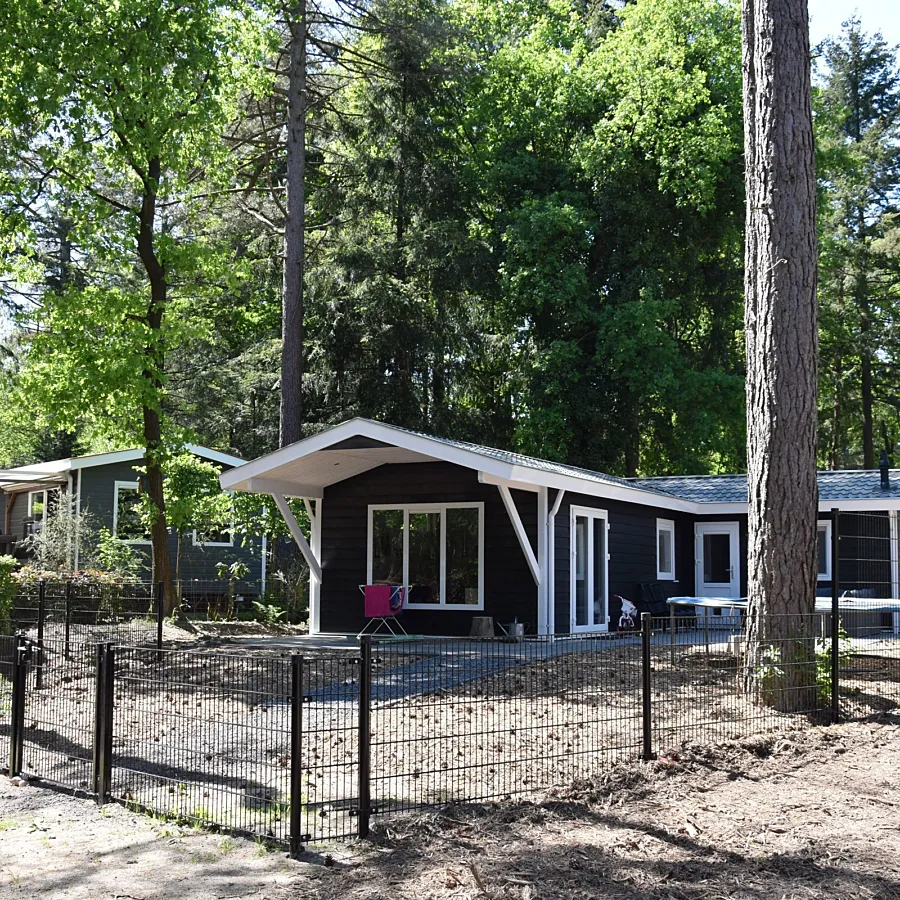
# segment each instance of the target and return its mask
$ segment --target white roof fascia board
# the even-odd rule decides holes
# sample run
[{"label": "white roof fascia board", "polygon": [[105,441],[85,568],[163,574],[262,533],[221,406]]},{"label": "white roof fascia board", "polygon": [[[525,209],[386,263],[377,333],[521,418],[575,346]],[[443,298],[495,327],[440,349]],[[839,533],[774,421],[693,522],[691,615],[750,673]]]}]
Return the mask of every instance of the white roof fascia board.
[{"label": "white roof fascia board", "polygon": [[186,443],[185,448],[195,455],[205,458],[211,461],[230,466],[239,466],[245,464],[246,460],[232,455],[191,443]]},{"label": "white roof fascia board", "polygon": [[77,458],[74,458],[70,461],[72,470],[87,468],[124,462],[130,462],[143,459],[144,455],[144,449],[115,451]]},{"label": "white roof fascia board", "polygon": [[[483,454],[369,420],[356,418],[222,473],[220,481],[224,489],[268,493],[272,491],[249,485],[275,484],[279,493],[297,496],[300,489],[310,497],[320,497],[323,489],[267,477],[267,472],[356,436],[365,437],[475,470],[483,483],[527,490],[549,487],[574,493],[698,515],[722,515],[747,514],[746,501],[722,502],[707,502],[683,499],[633,487],[508,463]],[[820,512],[835,507],[845,511],[868,511],[900,509],[900,498],[874,498],[859,500],[820,501]]]},{"label": "white roof fascia board", "polygon": [[363,436],[478,471],[483,480],[491,477],[507,482],[520,482],[525,490],[528,485],[569,490],[573,492],[687,512],[695,511],[696,503],[636,488],[511,464],[465,448],[458,448],[440,441],[364,419],[354,419],[226,472],[220,476],[222,488],[234,490],[253,490],[247,486],[250,480],[265,476],[269,471],[329,447],[350,437]]},{"label": "white roof fascia board", "polygon": [[504,477],[509,481],[518,481],[606,499],[610,499],[671,510],[687,512],[697,512],[697,502],[607,482],[524,467],[506,465],[509,474]]}]

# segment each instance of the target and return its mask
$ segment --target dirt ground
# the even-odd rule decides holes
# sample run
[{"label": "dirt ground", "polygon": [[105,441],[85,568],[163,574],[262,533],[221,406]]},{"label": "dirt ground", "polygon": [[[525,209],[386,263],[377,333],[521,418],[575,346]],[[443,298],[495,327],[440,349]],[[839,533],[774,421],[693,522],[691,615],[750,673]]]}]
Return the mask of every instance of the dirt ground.
[{"label": "dirt ground", "polygon": [[14,787],[4,778],[0,784],[0,897],[79,900],[224,900],[230,898],[346,900],[484,898],[527,900],[638,900],[809,900],[884,900],[900,898],[900,728],[900,718],[774,734],[708,748],[692,745],[652,763],[621,765],[597,781],[547,795],[539,802],[451,808],[410,818],[391,817],[378,824],[375,841],[320,847],[303,862],[289,861],[282,851],[268,851],[251,841],[193,831],[144,817],[112,804],[100,812],[93,803],[31,785]]}]

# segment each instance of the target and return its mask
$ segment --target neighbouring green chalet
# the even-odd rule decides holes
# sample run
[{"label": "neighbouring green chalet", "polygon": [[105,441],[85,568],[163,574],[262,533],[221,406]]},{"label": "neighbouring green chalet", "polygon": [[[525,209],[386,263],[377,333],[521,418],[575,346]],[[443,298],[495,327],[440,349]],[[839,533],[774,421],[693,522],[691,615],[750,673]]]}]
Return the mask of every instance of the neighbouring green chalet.
[{"label": "neighbouring green chalet", "polygon": [[[96,529],[104,528],[132,546],[146,561],[146,575],[149,579],[150,543],[136,513],[141,475],[139,470],[144,458],[143,449],[132,449],[54,460],[0,471],[0,553],[12,553],[27,563],[27,537],[41,527],[45,514],[62,502],[69,501],[75,513],[89,512]],[[185,595],[205,593],[219,578],[216,564],[240,559],[250,569],[244,583],[260,594],[265,589],[265,538],[255,537],[236,543],[230,531],[216,534],[191,533],[182,543],[182,580]],[[240,458],[195,445],[187,445],[186,450],[227,470],[244,462]],[[174,564],[176,549],[176,536],[170,533],[170,552]],[[72,565],[77,571],[82,563],[74,546]]]}]

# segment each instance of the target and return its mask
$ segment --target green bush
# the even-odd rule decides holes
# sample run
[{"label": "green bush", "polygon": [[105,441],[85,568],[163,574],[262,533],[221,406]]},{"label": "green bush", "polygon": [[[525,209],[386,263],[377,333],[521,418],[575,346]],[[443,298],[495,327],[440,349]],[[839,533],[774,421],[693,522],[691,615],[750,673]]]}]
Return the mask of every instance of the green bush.
[{"label": "green bush", "polygon": [[18,583],[14,577],[14,573],[18,566],[17,560],[10,556],[0,556],[0,633],[10,633],[12,629],[12,621],[13,607],[18,588]]}]

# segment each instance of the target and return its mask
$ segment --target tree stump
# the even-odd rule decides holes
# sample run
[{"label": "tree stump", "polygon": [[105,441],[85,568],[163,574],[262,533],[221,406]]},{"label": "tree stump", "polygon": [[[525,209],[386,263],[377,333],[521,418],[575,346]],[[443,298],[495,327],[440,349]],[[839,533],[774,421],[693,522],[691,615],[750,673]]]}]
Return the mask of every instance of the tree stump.
[{"label": "tree stump", "polygon": [[493,618],[489,616],[475,616],[473,618],[470,633],[470,637],[489,638],[494,637],[494,627]]}]

